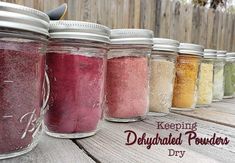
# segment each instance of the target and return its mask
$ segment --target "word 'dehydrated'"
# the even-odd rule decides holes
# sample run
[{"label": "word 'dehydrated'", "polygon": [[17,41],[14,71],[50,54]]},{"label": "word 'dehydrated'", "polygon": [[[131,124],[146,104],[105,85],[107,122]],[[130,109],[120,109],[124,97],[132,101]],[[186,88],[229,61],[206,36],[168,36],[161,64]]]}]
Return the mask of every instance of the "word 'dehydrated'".
[{"label": "word 'dehydrated'", "polygon": [[134,131],[130,130],[126,130],[125,133],[127,133],[127,140],[126,145],[131,145],[135,144],[142,145],[147,145],[147,149],[150,149],[152,145],[181,145],[182,143],[182,138],[181,140],[182,135],[181,133],[177,136],[179,137],[175,137],[170,133],[168,137],[162,137],[157,133],[155,137],[148,137],[147,138],[146,133],[143,133],[141,137],[138,137],[136,133]]}]

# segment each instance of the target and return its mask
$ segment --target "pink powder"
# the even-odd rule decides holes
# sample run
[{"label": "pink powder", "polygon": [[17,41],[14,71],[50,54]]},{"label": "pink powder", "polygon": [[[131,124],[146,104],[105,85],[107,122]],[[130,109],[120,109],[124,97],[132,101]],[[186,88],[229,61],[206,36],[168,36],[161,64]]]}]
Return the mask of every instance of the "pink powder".
[{"label": "pink powder", "polygon": [[104,80],[105,71],[106,59],[95,57],[90,57],[79,55],[64,54],[52,53],[48,53],[47,56],[48,73],[51,85],[51,93],[49,101],[49,109],[46,115],[45,119],[45,123],[49,131],[59,133],[86,133],[95,131],[97,127],[98,123],[101,118],[102,114],[102,108]]},{"label": "pink powder", "polygon": [[148,57],[120,57],[118,58],[113,58],[108,60],[107,69],[107,102],[106,117],[115,118],[133,118],[143,116],[147,113],[148,107]]},{"label": "pink powder", "polygon": [[42,105],[42,84],[44,79],[45,59],[44,55],[40,53],[40,48],[45,46],[41,44],[26,43],[0,42],[0,47],[0,113],[0,154],[14,152],[18,150],[22,150],[27,147],[32,143],[33,139],[32,135],[33,135],[37,127],[36,123],[41,124],[38,120],[40,113],[40,108]]}]

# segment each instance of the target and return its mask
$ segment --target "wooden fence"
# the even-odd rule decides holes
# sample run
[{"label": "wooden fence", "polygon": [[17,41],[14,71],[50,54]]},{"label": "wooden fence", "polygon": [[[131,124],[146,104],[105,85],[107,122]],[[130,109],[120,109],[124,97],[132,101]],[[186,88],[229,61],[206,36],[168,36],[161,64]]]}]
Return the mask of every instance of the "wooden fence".
[{"label": "wooden fence", "polygon": [[208,9],[201,7],[194,6],[191,4],[182,4],[176,0],[4,0],[4,1],[21,4],[41,10],[46,11],[63,3],[68,3],[68,11],[63,19],[81,20],[99,23],[110,27],[111,28],[145,28],[153,30],[156,37],[162,37],[175,39],[184,42],[190,42],[203,45],[205,48],[222,49],[229,51],[235,51],[235,15],[224,12],[220,12],[212,9]]}]

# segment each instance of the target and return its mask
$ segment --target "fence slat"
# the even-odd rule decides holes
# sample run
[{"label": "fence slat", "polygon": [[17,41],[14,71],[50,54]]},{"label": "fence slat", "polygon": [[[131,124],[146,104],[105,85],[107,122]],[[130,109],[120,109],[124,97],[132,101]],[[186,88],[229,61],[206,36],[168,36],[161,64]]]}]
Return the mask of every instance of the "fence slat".
[{"label": "fence slat", "polygon": [[199,26],[200,24],[199,36],[199,40],[198,44],[203,45],[205,47],[206,47],[207,41],[207,23],[208,25],[207,11],[204,7],[200,7],[199,9],[200,13],[200,19],[201,17],[200,21]]},{"label": "fence slat", "polygon": [[111,28],[145,28],[153,30],[155,34],[155,37],[162,37],[175,39],[181,42],[189,42],[204,45],[205,48],[222,49],[229,51],[235,51],[235,14],[230,14],[212,9],[208,9],[190,4],[182,4],[177,0],[110,0],[0,0],[36,8],[43,11],[46,11],[58,6],[63,3],[68,3],[68,11],[64,17],[64,19],[89,21],[105,25]]},{"label": "fence slat", "polygon": [[215,11],[213,9],[209,9],[208,11],[207,18],[208,22],[207,23],[207,39],[206,48],[213,48],[213,46],[212,42],[214,33],[213,32],[215,16]]},{"label": "fence slat", "polygon": [[170,33],[170,38],[173,39],[178,40],[179,36],[180,38],[180,33],[178,32],[180,29],[181,28],[180,23],[180,11],[181,5],[179,1],[174,1],[172,2],[171,13],[171,18],[172,22],[171,20]]},{"label": "fence slat", "polygon": [[[201,22],[200,21],[201,17],[199,16],[200,14],[200,8],[196,6],[194,6],[193,9],[192,24],[192,29],[191,38],[191,42],[197,44],[199,43],[199,39],[200,25]],[[198,34],[195,34],[196,33]]]},{"label": "fence slat", "polygon": [[171,15],[171,5],[170,1],[162,1],[161,8],[160,21],[160,35],[159,35],[160,37],[169,38],[170,36]]}]

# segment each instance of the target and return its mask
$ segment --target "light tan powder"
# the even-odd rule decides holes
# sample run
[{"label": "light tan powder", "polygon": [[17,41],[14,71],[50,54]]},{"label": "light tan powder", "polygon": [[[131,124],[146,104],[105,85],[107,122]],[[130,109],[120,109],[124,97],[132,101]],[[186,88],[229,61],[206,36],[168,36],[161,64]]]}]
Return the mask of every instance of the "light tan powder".
[{"label": "light tan powder", "polygon": [[169,109],[171,108],[173,92],[173,86],[175,75],[175,63],[171,62],[172,61],[160,60],[154,60],[154,58],[151,62],[151,69],[150,88],[150,111],[152,112],[165,113],[169,113]]}]

